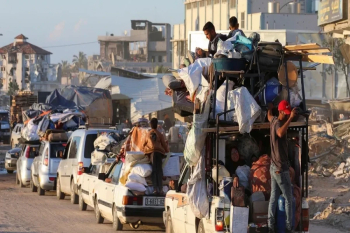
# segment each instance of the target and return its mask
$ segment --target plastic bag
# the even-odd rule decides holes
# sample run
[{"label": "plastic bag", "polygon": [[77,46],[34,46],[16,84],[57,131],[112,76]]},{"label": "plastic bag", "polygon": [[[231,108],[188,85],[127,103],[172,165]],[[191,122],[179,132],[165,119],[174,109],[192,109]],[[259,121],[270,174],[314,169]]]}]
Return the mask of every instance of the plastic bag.
[{"label": "plastic bag", "polygon": [[[230,177],[230,174],[225,167],[226,166],[218,165],[219,169],[219,178],[218,182],[220,183],[224,176],[225,177]],[[212,177],[214,181],[215,183],[216,181],[216,176],[217,166],[214,166],[212,170]]]},{"label": "plastic bag", "polygon": [[[226,80],[219,88],[217,91],[216,98],[216,103],[215,110],[216,114],[220,113],[224,111],[225,102],[226,86]],[[232,90],[233,86],[234,86],[234,82],[233,81],[229,81],[228,84],[228,90]],[[226,115],[229,119],[231,117],[232,119],[232,112],[231,112]],[[220,118],[222,120],[224,119],[224,115],[221,115]],[[229,108],[226,109],[229,110]],[[227,120],[229,120],[228,118]],[[228,106],[228,103],[227,104]]]},{"label": "plastic bag", "polygon": [[250,172],[250,168],[246,165],[242,166],[237,167],[235,174],[239,177],[239,183],[240,185],[245,187],[245,189],[250,190],[249,180]]},{"label": "plastic bag", "polygon": [[132,174],[136,174],[142,177],[147,177],[151,175],[152,171],[152,166],[149,164],[138,164],[134,166],[131,171]]},{"label": "plastic bag", "polygon": [[39,140],[39,137],[37,133],[38,126],[34,123],[34,119],[31,119],[21,132],[22,137],[27,141],[35,141]]},{"label": "plastic bag", "polygon": [[98,148],[100,150],[110,150],[110,146],[114,143],[117,143],[115,139],[111,136],[108,134],[105,133],[101,135],[94,141],[94,148]]},{"label": "plastic bag", "polygon": [[144,192],[146,191],[146,187],[143,185],[139,183],[128,181],[125,186],[129,189],[133,191]]},{"label": "plastic bag", "polygon": [[147,183],[144,177],[142,177],[139,175],[134,173],[130,173],[132,174],[129,174],[127,183],[130,182],[138,183],[143,185],[146,186],[147,186]]},{"label": "plastic bag", "polygon": [[189,203],[193,213],[198,219],[207,218],[208,218],[209,214],[209,203],[206,186],[205,177],[205,163],[204,159],[205,155],[205,149],[203,149],[201,154],[201,158],[195,167],[193,172],[187,184],[187,190],[186,194],[188,198]]},{"label": "plastic bag", "polygon": [[202,133],[202,129],[207,127],[207,123],[209,115],[210,105],[210,101],[206,101],[205,103],[204,110],[202,114],[195,114],[193,124],[186,141],[184,152],[184,156],[185,160],[190,166],[194,166],[197,165],[198,161],[200,158],[201,154],[201,150],[203,149],[207,133],[203,132]]}]

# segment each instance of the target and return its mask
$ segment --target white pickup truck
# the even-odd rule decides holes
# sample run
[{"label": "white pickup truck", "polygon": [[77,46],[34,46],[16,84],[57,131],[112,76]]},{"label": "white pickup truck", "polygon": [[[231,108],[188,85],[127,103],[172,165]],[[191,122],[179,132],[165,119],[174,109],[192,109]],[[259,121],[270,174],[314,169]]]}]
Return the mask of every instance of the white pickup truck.
[{"label": "white pickup truck", "polygon": [[[115,161],[111,166],[107,173],[100,173],[84,174],[79,180],[80,205],[82,210],[86,209],[86,205],[94,207],[96,220],[97,223],[103,223],[104,219],[106,219],[113,222],[113,228],[116,230],[122,230],[124,224],[129,224],[132,228],[137,229],[142,224],[154,225],[163,224],[164,201],[165,197],[164,196],[142,195],[138,195],[123,185],[118,182],[123,172],[123,163]],[[105,182],[107,178],[109,182]]]}]

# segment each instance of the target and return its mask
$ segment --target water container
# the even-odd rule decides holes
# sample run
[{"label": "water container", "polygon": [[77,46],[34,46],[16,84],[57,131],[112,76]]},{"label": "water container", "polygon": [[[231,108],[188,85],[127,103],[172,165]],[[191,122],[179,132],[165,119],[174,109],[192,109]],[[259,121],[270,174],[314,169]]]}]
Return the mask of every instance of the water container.
[{"label": "water container", "polygon": [[278,95],[281,92],[282,88],[281,84],[279,82],[276,78],[272,78],[267,82],[264,94],[264,100],[265,104],[272,103],[273,101]]},{"label": "water container", "polygon": [[231,177],[223,177],[223,180],[221,181],[219,189],[220,189],[220,195],[221,197],[225,197],[225,201],[226,200],[231,202],[231,189],[233,185],[233,178]]},{"label": "water container", "polygon": [[[286,215],[285,202],[285,198],[281,195],[278,200],[278,204],[276,212],[276,221],[277,233],[285,233],[286,229]],[[294,197],[293,196],[292,205],[292,229],[294,229],[295,218],[296,206],[296,202]]]}]

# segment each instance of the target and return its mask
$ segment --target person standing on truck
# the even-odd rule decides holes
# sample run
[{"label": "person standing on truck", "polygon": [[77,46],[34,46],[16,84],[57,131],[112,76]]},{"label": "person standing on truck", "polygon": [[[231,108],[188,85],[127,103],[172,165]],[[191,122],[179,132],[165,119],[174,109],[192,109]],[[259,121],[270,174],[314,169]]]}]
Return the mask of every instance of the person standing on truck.
[{"label": "person standing on truck", "polygon": [[208,52],[210,56],[211,54],[213,58],[214,56],[217,51],[217,45],[220,38],[223,41],[225,41],[229,38],[225,35],[216,33],[215,27],[214,26],[212,22],[208,22],[204,25],[203,30],[203,31],[206,37],[209,41],[208,48]]},{"label": "person standing on truck", "polygon": [[271,164],[270,168],[271,180],[271,193],[268,211],[268,221],[269,233],[274,233],[276,210],[280,193],[282,192],[285,198],[286,220],[286,232],[293,232],[292,225],[293,218],[292,215],[292,185],[289,172],[290,164],[288,158],[288,152],[287,131],[290,124],[297,113],[295,108],[292,111],[290,105],[285,99],[279,103],[278,108],[279,113],[278,117],[273,116],[272,110],[274,106],[270,103],[268,106],[268,119],[270,123],[270,134],[271,156]]},{"label": "person standing on truck", "polygon": [[150,122],[151,126],[151,130],[149,131],[145,140],[143,152],[150,157],[152,165],[152,172],[151,176],[152,182],[154,189],[154,194],[158,194],[163,195],[163,178],[162,159],[165,158],[165,153],[169,153],[169,149],[166,143],[163,135],[157,130],[158,122],[157,118],[152,118]]}]

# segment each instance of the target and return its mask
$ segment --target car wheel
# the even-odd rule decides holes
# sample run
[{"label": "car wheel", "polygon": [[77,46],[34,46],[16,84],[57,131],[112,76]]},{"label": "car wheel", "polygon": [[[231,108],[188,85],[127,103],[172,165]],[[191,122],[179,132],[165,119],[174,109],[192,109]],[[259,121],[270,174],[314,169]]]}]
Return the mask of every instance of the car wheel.
[{"label": "car wheel", "polygon": [[41,196],[45,195],[45,190],[40,187],[40,182],[37,188],[38,195]]},{"label": "car wheel", "polygon": [[173,226],[172,227],[172,222],[170,210],[167,211],[166,227],[166,233],[174,233]]},{"label": "car wheel", "polygon": [[200,220],[198,227],[197,233],[205,233],[204,224],[203,225],[203,220]]},{"label": "car wheel", "polygon": [[86,211],[87,207],[87,205],[84,201],[82,196],[82,192],[80,190],[79,195],[79,209],[82,211]]},{"label": "car wheel", "polygon": [[61,200],[65,198],[65,195],[62,191],[61,193],[60,182],[59,176],[57,176],[56,190],[56,194],[58,199]]},{"label": "car wheel", "polygon": [[118,208],[114,207],[113,216],[113,229],[116,231],[121,231],[123,229],[123,225],[120,221],[117,214],[117,209]]},{"label": "car wheel", "polygon": [[72,204],[78,204],[79,202],[79,196],[75,193],[74,188],[74,183],[72,179],[71,184],[71,190],[70,199]]},{"label": "car wheel", "polygon": [[34,184],[33,181],[33,177],[30,182],[30,188],[32,192],[37,192],[37,188]]},{"label": "car wheel", "polygon": [[96,196],[94,208],[95,211],[96,223],[101,224],[104,222],[104,218],[102,216],[97,203],[97,198]]},{"label": "car wheel", "polygon": [[16,185],[19,185],[18,173],[16,173]]},{"label": "car wheel", "polygon": [[7,170],[7,173],[11,174],[15,171],[12,170]]}]

